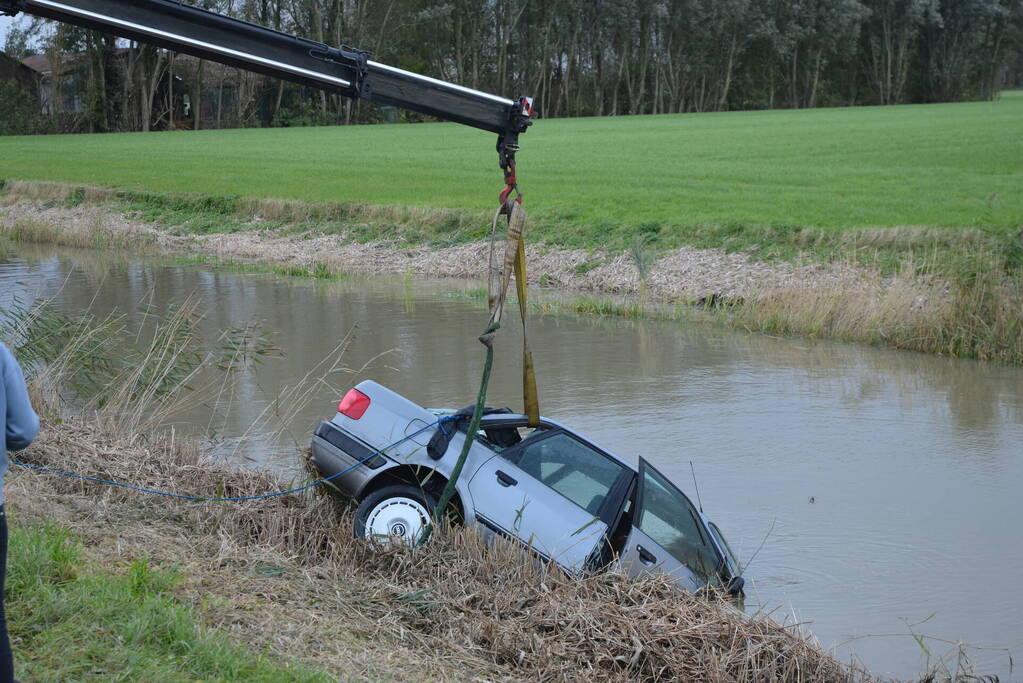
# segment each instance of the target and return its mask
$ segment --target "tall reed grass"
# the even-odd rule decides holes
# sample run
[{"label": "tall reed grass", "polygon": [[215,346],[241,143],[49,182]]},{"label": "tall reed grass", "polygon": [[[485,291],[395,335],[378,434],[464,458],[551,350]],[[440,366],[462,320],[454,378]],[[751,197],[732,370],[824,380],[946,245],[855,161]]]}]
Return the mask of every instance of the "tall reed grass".
[{"label": "tall reed grass", "polygon": [[176,214],[209,214],[275,224],[299,225],[332,223],[355,224],[360,223],[417,226],[431,232],[450,235],[467,234],[482,235],[481,225],[487,220],[486,212],[411,206],[386,206],[349,202],[324,202],[231,196],[170,194],[41,181],[7,180],[0,187],[0,202],[29,201],[67,207],[83,205],[114,204],[131,208],[155,218]]},{"label": "tall reed grass", "polygon": [[[204,339],[199,332],[201,301],[193,296],[165,311],[147,310],[145,324],[130,335],[119,313],[100,318],[87,311],[72,316],[60,310],[50,298],[28,302],[16,299],[0,313],[0,341],[4,341],[20,360],[40,400],[63,417],[85,412],[111,433],[130,434],[147,433],[168,422],[173,415],[222,395],[227,375],[249,363],[281,353],[266,335],[251,325],[224,330],[213,340]],[[300,397],[287,395],[294,402]]]},{"label": "tall reed grass", "polygon": [[840,286],[808,288],[798,287],[766,291],[720,310],[722,319],[749,330],[779,334],[841,339],[916,351],[1023,364],[1023,269],[1010,262],[1003,252],[979,247],[965,258],[952,252],[906,259],[894,274],[886,278],[878,275],[870,286],[846,288]]},{"label": "tall reed grass", "polygon": [[122,250],[141,250],[155,245],[156,239],[154,234],[131,226],[118,229],[107,226],[104,216],[92,215],[88,220],[65,224],[28,217],[21,217],[7,223],[0,224],[0,235],[12,241],[79,248]]}]

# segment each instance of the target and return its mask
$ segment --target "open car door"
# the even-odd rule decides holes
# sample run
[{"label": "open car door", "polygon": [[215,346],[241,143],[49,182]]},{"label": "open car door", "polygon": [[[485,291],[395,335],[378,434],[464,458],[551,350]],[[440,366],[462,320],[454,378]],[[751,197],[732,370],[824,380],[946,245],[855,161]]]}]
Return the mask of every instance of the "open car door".
[{"label": "open car door", "polygon": [[708,531],[686,495],[646,461],[640,457],[636,505],[633,514],[632,526],[620,558],[624,570],[632,577],[645,573],[667,573],[674,577],[681,588],[694,592],[709,584],[721,583],[718,574],[721,560]]}]

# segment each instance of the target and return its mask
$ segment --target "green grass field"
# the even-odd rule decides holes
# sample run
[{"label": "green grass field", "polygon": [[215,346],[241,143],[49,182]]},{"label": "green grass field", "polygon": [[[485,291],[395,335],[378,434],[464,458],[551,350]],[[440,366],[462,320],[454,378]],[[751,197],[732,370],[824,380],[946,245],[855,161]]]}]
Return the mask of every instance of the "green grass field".
[{"label": "green grass field", "polygon": [[[756,225],[837,228],[881,226],[986,226],[1009,230],[1023,221],[1023,92],[1007,92],[998,101],[954,104],[552,120],[540,120],[522,139],[519,176],[530,212],[554,231],[543,237],[568,245],[595,246],[604,235],[642,226],[660,226],[663,235],[705,225]],[[0,178],[66,181],[166,192],[474,209],[492,207],[501,184],[492,135],[453,124],[379,126],[0,138]]]}]

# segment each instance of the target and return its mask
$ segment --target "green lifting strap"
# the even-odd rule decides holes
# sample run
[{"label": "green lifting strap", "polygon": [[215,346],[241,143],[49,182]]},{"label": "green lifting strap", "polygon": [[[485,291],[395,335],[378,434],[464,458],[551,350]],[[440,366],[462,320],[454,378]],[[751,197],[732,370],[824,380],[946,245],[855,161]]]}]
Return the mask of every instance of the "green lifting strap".
[{"label": "green lifting strap", "polygon": [[461,452],[449,479],[443,490],[433,513],[431,522],[424,528],[416,545],[425,544],[430,538],[436,525],[440,521],[454,494],[456,484],[467,459],[468,454],[477,434],[484,409],[494,356],[493,343],[494,336],[501,323],[491,323],[479,339],[487,348],[482,378],[477,400],[472,417],[466,431],[466,435]]},{"label": "green lifting strap", "polygon": [[[431,523],[425,527],[418,542],[420,545],[428,541],[454,495],[456,485],[478,431],[485,404],[494,358],[493,339],[501,324],[501,319],[511,277],[514,272],[523,330],[523,393],[524,409],[531,427],[539,426],[539,405],[534,366],[526,329],[528,304],[527,298],[526,256],[524,238],[526,214],[518,200],[508,200],[495,215],[492,229],[489,270],[489,291],[490,319],[487,329],[478,339],[487,348],[483,373],[474,411],[467,429],[463,446],[449,479],[435,507]],[[496,235],[498,223],[502,216],[507,217],[507,228],[503,258],[498,265],[496,257]]]}]

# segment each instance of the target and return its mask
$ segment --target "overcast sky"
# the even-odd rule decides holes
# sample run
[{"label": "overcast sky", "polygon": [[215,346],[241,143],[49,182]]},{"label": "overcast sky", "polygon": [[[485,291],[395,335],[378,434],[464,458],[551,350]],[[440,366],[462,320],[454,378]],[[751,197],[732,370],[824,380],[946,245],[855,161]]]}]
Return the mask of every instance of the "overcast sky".
[{"label": "overcast sky", "polygon": [[0,16],[0,50],[2,50],[4,43],[5,45],[7,31],[9,26],[15,20],[12,17]]}]

